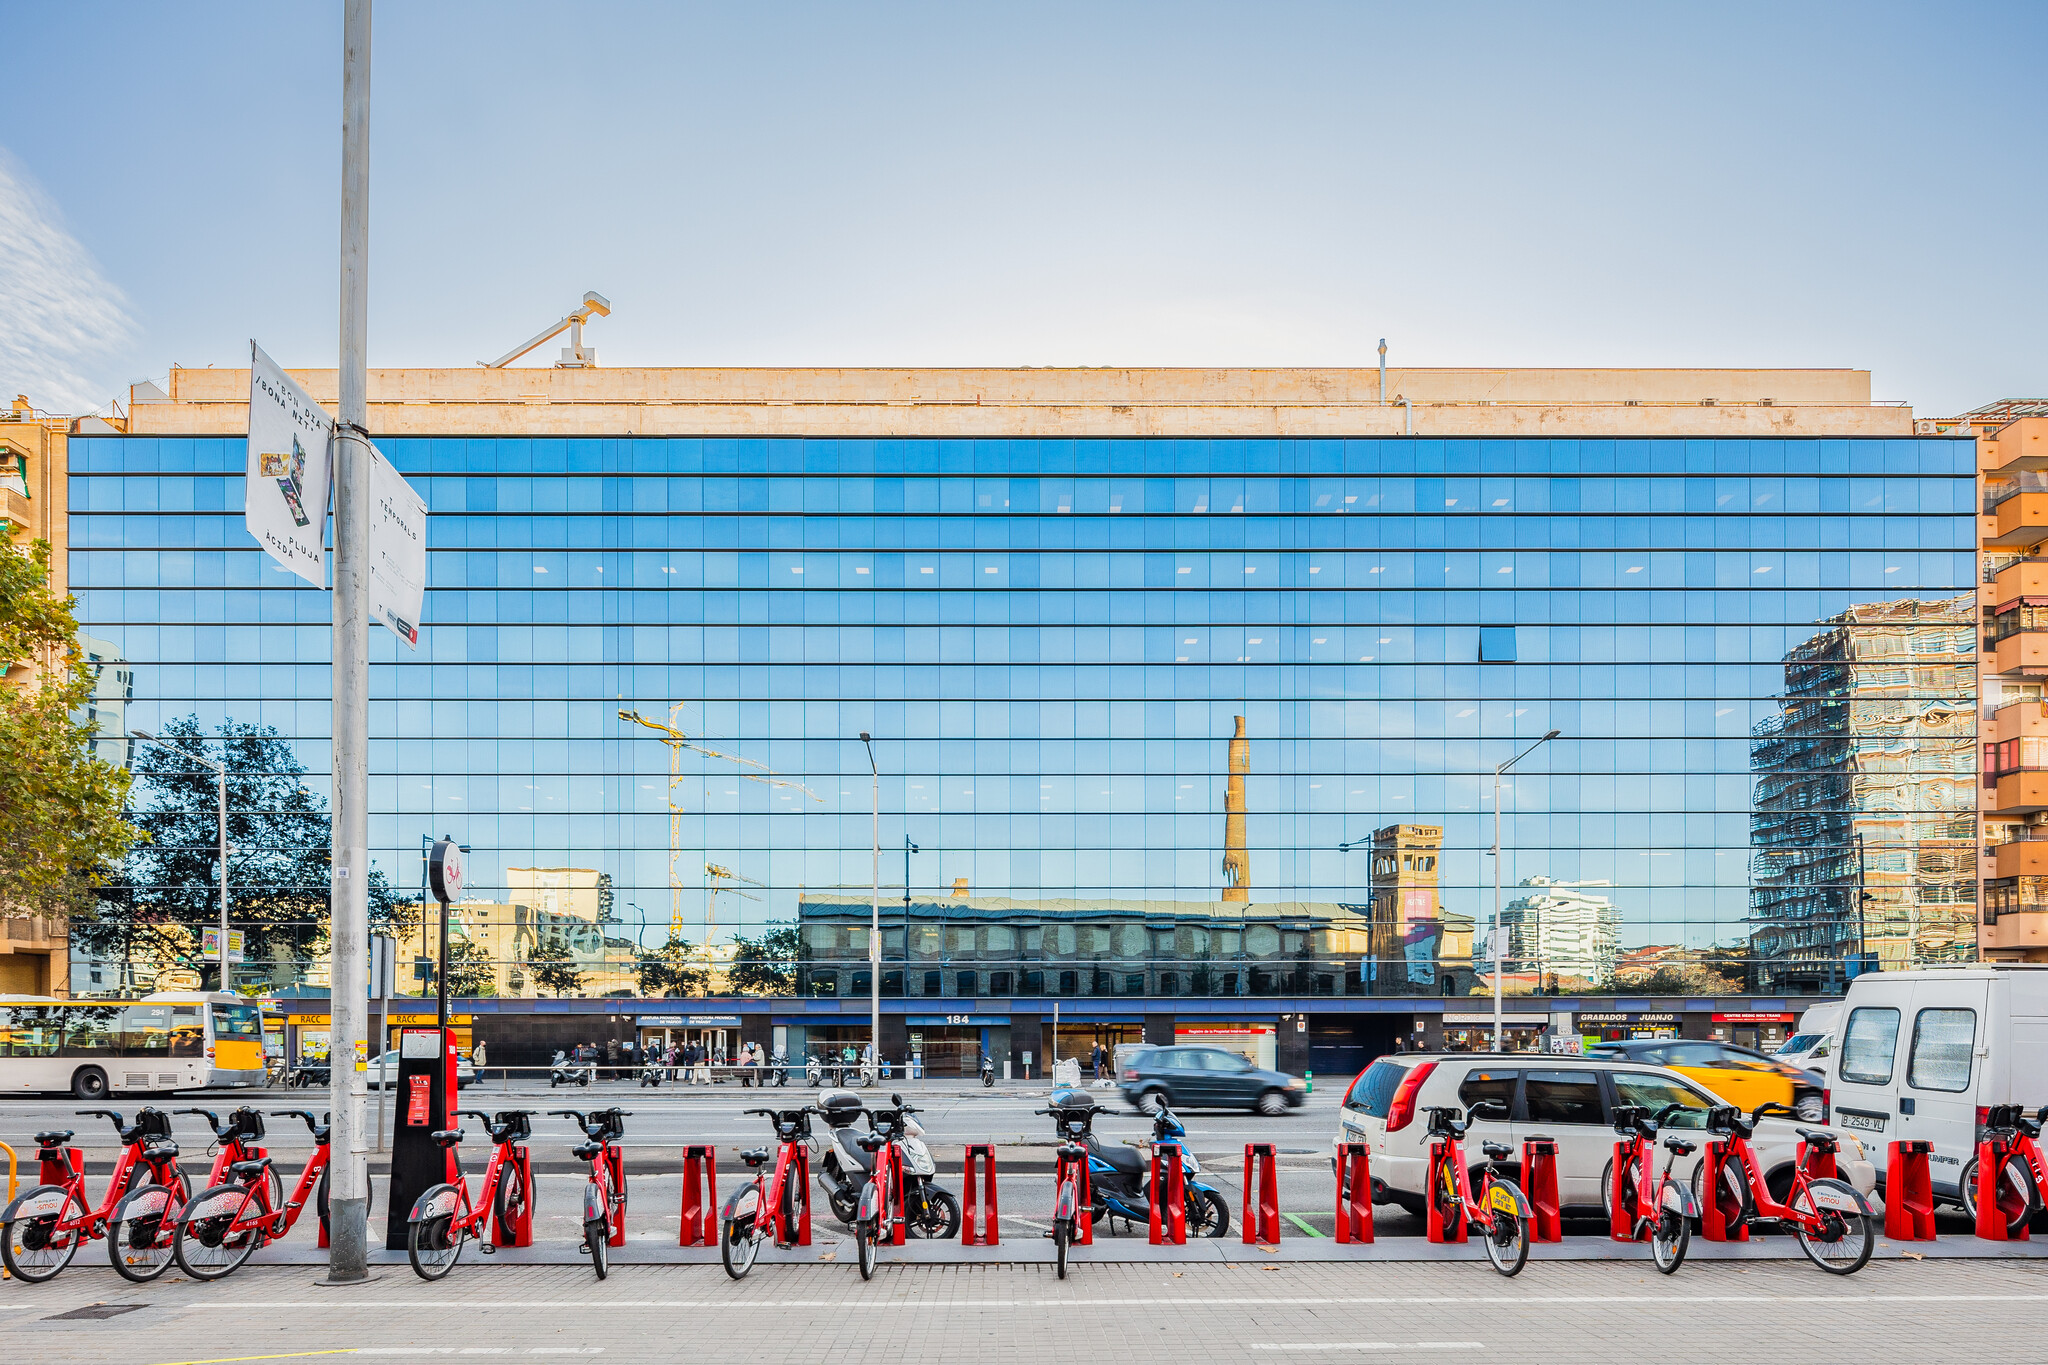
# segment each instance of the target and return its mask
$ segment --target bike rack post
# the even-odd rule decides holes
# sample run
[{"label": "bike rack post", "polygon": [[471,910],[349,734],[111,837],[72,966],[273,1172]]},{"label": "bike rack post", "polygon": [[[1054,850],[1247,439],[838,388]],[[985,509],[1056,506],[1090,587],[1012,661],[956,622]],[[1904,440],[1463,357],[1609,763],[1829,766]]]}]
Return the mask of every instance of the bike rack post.
[{"label": "bike rack post", "polygon": [[[963,1172],[963,1207],[961,1245],[999,1245],[996,1160],[994,1143],[966,1145]],[[983,1202],[987,1212],[978,1218],[976,1183],[976,1162],[981,1164]]]},{"label": "bike rack post", "polygon": [[1637,1166],[1627,1158],[1629,1145],[1626,1141],[1613,1144],[1608,1195],[1610,1240],[1621,1242],[1632,1242],[1640,1239],[1636,1234],[1637,1215],[1629,1206],[1629,1192],[1635,1189],[1639,1173]]},{"label": "bike rack post", "polygon": [[1811,1151],[1807,1142],[1802,1140],[1797,1147],[1796,1160],[1799,1167],[1804,1170],[1809,1179],[1840,1178],[1836,1154],[1832,1151]]},{"label": "bike rack post", "polygon": [[685,1150],[680,1210],[681,1227],[678,1245],[683,1247],[716,1245],[718,1211],[714,1145],[686,1145]]},{"label": "bike rack post", "polygon": [[1889,1144],[1885,1192],[1886,1210],[1885,1234],[1888,1239],[1904,1241],[1932,1241],[1936,1238],[1929,1158],[1932,1142],[1921,1141],[1894,1141]]},{"label": "bike rack post", "polygon": [[1749,1228],[1741,1222],[1742,1209],[1740,1203],[1726,1187],[1722,1174],[1729,1157],[1729,1144],[1725,1139],[1707,1142],[1701,1170],[1701,1233],[1707,1240],[1716,1242],[1749,1241]]},{"label": "bike rack post", "polygon": [[1151,1161],[1151,1190],[1149,1228],[1149,1242],[1153,1245],[1186,1245],[1186,1193],[1181,1144],[1169,1141],[1155,1144]]},{"label": "bike rack post", "polygon": [[1537,1136],[1525,1140],[1522,1153],[1522,1170],[1524,1189],[1534,1211],[1529,1225],[1532,1242],[1557,1243],[1562,1241],[1561,1211],[1557,1171],[1557,1145],[1555,1140]]},{"label": "bike rack post", "polygon": [[1277,1245],[1281,1239],[1277,1177],[1277,1150],[1273,1143],[1247,1143],[1245,1150],[1245,1169],[1243,1189],[1243,1244]]},{"label": "bike rack post", "polygon": [[[626,1189],[623,1150],[614,1144],[607,1147],[605,1157],[612,1189],[617,1192]],[[625,1203],[620,1203],[608,1215],[611,1221],[608,1239],[608,1246],[623,1246],[625,1242]]]},{"label": "bike rack post", "polygon": [[1439,1138],[1431,1141],[1429,1149],[1429,1187],[1426,1198],[1426,1234],[1429,1243],[1462,1243],[1467,1240],[1466,1213],[1462,1202],[1455,1202],[1447,1218],[1436,1183],[1436,1174],[1445,1158],[1447,1139]]},{"label": "bike rack post", "polygon": [[40,1176],[39,1183],[47,1185],[64,1185],[76,1178],[82,1178],[84,1170],[82,1150],[74,1146],[58,1149],[43,1149],[40,1153]]},{"label": "bike rack post", "polygon": [[1339,1146],[1336,1176],[1335,1240],[1340,1243],[1374,1243],[1373,1208],[1368,1146],[1362,1143],[1349,1143]]},{"label": "bike rack post", "polygon": [[[1986,1136],[1977,1145],[1977,1214],[1975,1234],[1979,1239],[1995,1241],[2029,1241],[2031,1230],[2028,1221],[2021,1221],[2016,1232],[2008,1227],[2023,1211],[2014,1192],[1997,1178],[2013,1151],[2006,1138]],[[1994,1197],[1986,1199],[1987,1179],[1994,1192]]]},{"label": "bike rack post", "polygon": [[500,1180],[518,1180],[523,1197],[509,1228],[497,1211],[493,1210],[491,1245],[502,1248],[529,1248],[533,1242],[532,1223],[534,1194],[530,1155],[525,1145],[515,1145],[508,1155],[500,1174]]}]

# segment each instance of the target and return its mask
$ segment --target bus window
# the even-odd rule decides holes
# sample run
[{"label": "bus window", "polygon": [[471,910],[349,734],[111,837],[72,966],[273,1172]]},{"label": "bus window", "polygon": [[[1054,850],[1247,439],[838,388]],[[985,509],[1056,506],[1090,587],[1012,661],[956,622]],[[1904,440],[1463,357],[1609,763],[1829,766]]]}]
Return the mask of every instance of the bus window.
[{"label": "bus window", "polygon": [[62,1050],[65,1055],[89,1055],[109,1053],[115,1044],[112,1032],[121,1010],[111,1006],[79,1006],[61,1007],[61,1013],[65,1017]]},{"label": "bus window", "polygon": [[214,1030],[217,1041],[229,1039],[256,1040],[261,1036],[260,1011],[255,1005],[228,1005],[216,1003],[211,1006]]},{"label": "bus window", "polygon": [[172,1007],[169,1056],[197,1058],[204,1056],[204,1031],[198,1005]]},{"label": "bus window", "polygon": [[162,1005],[135,1005],[122,1010],[120,1046],[125,1055],[133,1057],[157,1057],[167,1055],[170,1044],[170,1008]]},{"label": "bus window", "polygon": [[6,1010],[0,1024],[0,1055],[12,1057],[50,1057],[56,1054],[60,1035],[56,1023],[51,1017],[54,1011],[46,1007],[21,1006]]}]

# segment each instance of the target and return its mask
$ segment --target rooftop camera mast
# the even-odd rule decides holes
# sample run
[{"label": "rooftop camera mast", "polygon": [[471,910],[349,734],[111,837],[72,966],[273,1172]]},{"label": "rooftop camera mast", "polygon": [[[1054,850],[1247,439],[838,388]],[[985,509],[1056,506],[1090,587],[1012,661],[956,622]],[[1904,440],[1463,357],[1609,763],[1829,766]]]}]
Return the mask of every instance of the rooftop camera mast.
[{"label": "rooftop camera mast", "polygon": [[586,292],[581,306],[512,351],[492,362],[478,362],[485,368],[502,368],[565,331],[570,332],[570,345],[562,348],[555,368],[593,368],[598,365],[595,348],[584,348],[582,341],[582,326],[594,316],[608,316],[611,310],[608,300],[594,292]]}]

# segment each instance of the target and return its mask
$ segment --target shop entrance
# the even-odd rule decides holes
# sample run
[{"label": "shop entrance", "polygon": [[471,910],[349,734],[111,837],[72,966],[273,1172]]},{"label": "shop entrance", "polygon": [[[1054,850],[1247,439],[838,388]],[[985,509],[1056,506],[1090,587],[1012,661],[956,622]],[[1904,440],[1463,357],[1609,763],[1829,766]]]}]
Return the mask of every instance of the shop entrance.
[{"label": "shop entrance", "polygon": [[737,1030],[722,1026],[648,1026],[643,1024],[639,1030],[639,1045],[644,1056],[647,1049],[659,1049],[664,1056],[670,1047],[680,1050],[694,1044],[708,1048],[712,1064],[725,1065],[735,1055],[736,1047],[731,1040],[737,1036]]},{"label": "shop entrance", "polygon": [[[1078,1061],[1084,1078],[1092,1077],[1091,1057],[1098,1043],[1107,1049],[1113,1064],[1117,1047],[1121,1044],[1137,1044],[1143,1042],[1143,1025],[1137,1023],[1073,1022],[1063,1020],[1057,1027],[1051,1054],[1061,1060],[1073,1059]],[[1048,1023],[1047,1032],[1055,1032]]]}]

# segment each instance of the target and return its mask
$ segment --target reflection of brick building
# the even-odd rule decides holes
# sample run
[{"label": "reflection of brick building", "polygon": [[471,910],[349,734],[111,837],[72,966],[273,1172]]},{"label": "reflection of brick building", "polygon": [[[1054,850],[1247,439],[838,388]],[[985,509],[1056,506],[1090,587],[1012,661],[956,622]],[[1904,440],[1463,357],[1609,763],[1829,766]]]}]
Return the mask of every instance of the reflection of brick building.
[{"label": "reflection of brick building", "polygon": [[1367,974],[1374,995],[1463,995],[1472,988],[1473,923],[1469,915],[1446,914],[1439,896],[1439,866],[1443,832],[1441,825],[1400,824],[1380,828],[1373,835],[1371,875],[1372,945]]},{"label": "reflection of brick building", "polygon": [[1976,634],[1974,597],[1932,601],[1909,599],[1853,606],[1787,655],[1781,711],[1757,725],[1752,739],[1752,950],[1756,991],[1801,993],[1839,990],[1856,971],[1969,961],[1975,958],[1973,832],[1977,753],[1974,717]]}]

